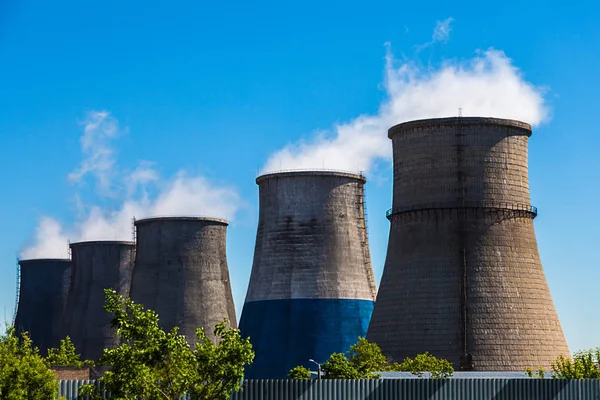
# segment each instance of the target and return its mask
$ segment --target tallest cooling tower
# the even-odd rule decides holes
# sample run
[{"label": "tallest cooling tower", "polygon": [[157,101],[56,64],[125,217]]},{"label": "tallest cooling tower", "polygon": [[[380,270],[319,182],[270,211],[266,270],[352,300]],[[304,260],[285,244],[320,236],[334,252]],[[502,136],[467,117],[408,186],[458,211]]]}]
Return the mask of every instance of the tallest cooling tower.
[{"label": "tallest cooling tower", "polygon": [[323,363],[333,352],[345,352],[358,340],[358,336],[365,336],[372,310],[376,291],[369,253],[364,210],[364,176],[349,173],[322,171],[298,171],[267,174],[257,178],[260,198],[259,219],[253,266],[247,295],[240,322],[241,333],[250,338],[256,354],[254,363],[247,370],[247,378],[285,378],[290,370],[297,365],[311,366],[310,359]]},{"label": "tallest cooling tower", "polygon": [[548,366],[561,354],[568,355],[568,350],[540,262],[533,224],[537,211],[530,203],[528,176],[528,141],[532,127],[519,121],[484,118],[459,118],[412,121],[394,126],[388,131],[393,144],[394,172],[393,208],[387,213],[391,223],[387,257],[376,303],[367,338],[378,343],[384,352],[397,362],[427,351],[452,362],[456,369],[490,371],[524,370],[528,366]]}]

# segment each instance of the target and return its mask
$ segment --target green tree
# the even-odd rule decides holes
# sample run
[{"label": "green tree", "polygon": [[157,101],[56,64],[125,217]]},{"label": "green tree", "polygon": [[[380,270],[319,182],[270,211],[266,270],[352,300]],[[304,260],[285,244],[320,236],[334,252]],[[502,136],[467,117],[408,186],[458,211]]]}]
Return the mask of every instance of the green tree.
[{"label": "green tree", "polygon": [[311,376],[311,371],[308,369],[300,365],[295,367],[289,372],[288,376],[290,379],[301,380],[309,380]]},{"label": "green tree", "polygon": [[361,377],[358,371],[346,357],[343,353],[333,353],[330,357],[324,364],[323,362],[322,368],[325,374],[324,379],[360,379]]},{"label": "green tree", "polygon": [[439,359],[427,352],[418,355],[413,359],[408,357],[401,363],[395,363],[391,365],[390,370],[397,371],[403,371],[410,372],[415,375],[422,377],[426,372],[430,373],[432,378],[445,379],[453,375],[454,370],[451,363],[444,359]]},{"label": "green tree", "polygon": [[23,333],[20,339],[14,328],[9,327],[4,335],[0,336],[0,398],[4,400],[45,400],[57,398],[58,390],[58,382],[53,374],[47,361],[38,354],[38,350],[33,345],[27,333]]},{"label": "green tree", "polygon": [[203,329],[196,329],[197,339],[196,348],[193,352],[193,369],[188,392],[192,400],[222,400],[229,399],[234,391],[240,391],[244,376],[244,367],[252,362],[254,358],[254,353],[249,339],[242,338],[238,329],[227,328],[228,320],[215,325],[214,334],[218,339],[218,345],[206,336]]},{"label": "green tree", "polygon": [[48,348],[46,360],[53,366],[67,366],[80,368],[84,366],[93,366],[94,362],[89,360],[81,361],[79,354],[76,354],[76,349],[69,336],[66,336],[65,339],[61,340],[58,348]]},{"label": "green tree", "polygon": [[[184,336],[178,334],[178,327],[173,328],[169,333],[160,328],[158,315],[153,310],[144,310],[141,305],[119,295],[114,290],[106,289],[105,294],[106,305],[104,309],[114,315],[111,323],[122,343],[118,348],[105,349],[98,363],[112,367],[99,380],[100,386],[111,393],[111,399],[128,400],[177,400],[185,393],[189,393],[193,400],[224,400],[229,398],[233,392],[240,389],[245,366],[253,361],[254,353],[248,339],[242,339],[238,330],[227,327],[227,320],[219,324],[214,328],[217,344],[206,336],[203,329],[197,329],[197,345],[195,351],[190,347]],[[81,394],[99,398],[97,387],[88,384],[82,390]]]},{"label": "green tree", "polygon": [[557,358],[556,362],[551,365],[551,368],[554,378],[563,379],[600,379],[600,348],[595,348],[582,351],[575,353],[572,358],[566,357],[561,355]]},{"label": "green tree", "polygon": [[387,371],[389,368],[389,361],[376,343],[372,343],[361,337],[359,337],[357,343],[351,346],[347,354],[348,360],[358,372],[362,379],[377,379],[381,376],[372,372]]},{"label": "green tree", "polygon": [[[368,342],[365,338],[359,337],[357,343],[351,346],[349,351],[345,354],[339,353],[335,353],[321,366],[325,372],[325,379],[378,379],[382,376],[377,372],[390,371],[403,371],[410,372],[420,377],[429,372],[432,378],[448,378],[453,374],[454,370],[451,363],[443,359],[439,359],[428,353],[420,354],[413,359],[407,358],[401,363],[393,363],[392,365],[376,343]],[[291,375],[291,372],[300,367],[297,367],[289,373],[290,378],[295,379],[301,379]]]}]

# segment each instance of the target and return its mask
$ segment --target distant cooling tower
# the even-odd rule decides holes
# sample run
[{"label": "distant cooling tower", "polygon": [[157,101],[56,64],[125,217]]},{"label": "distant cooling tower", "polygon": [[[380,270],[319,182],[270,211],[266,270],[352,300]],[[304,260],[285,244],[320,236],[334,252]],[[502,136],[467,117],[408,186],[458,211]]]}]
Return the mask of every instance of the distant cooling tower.
[{"label": "distant cooling tower", "polygon": [[45,356],[48,348],[55,348],[59,346],[61,338],[60,328],[63,317],[67,299],[71,267],[71,259],[32,259],[19,261],[20,269],[20,282],[18,307],[14,325],[18,333],[27,331],[34,345],[38,347],[41,354]]},{"label": "distant cooling tower", "polygon": [[256,353],[255,360],[247,372],[247,378],[284,378],[295,365],[311,366],[310,359],[323,363],[333,352],[345,352],[361,336],[365,336],[372,310],[376,292],[369,251],[364,208],[364,185],[366,180],[363,176],[346,173],[318,171],[272,173],[258,177],[256,181],[259,186],[260,200],[259,220],[253,266],[248,290],[240,322],[240,328],[243,335],[250,338]]},{"label": "distant cooling tower", "polygon": [[540,262],[533,223],[538,210],[530,205],[528,174],[528,137],[532,134],[530,125],[518,121],[487,118],[459,118],[412,121],[394,126],[388,131],[393,143],[394,169],[393,208],[387,213],[391,223],[387,257],[375,308],[368,332],[368,339],[378,343],[386,354],[397,361],[428,351],[436,356],[449,359],[457,369],[485,371],[522,371],[529,366],[548,366],[560,355],[569,353]]},{"label": "distant cooling tower", "polygon": [[169,330],[176,326],[180,328],[179,333],[185,335],[190,344],[195,344],[195,329],[203,327],[208,336],[212,338],[214,326],[227,317],[233,327],[237,326],[226,255],[226,237],[227,221],[213,218],[195,217],[144,218],[135,222],[137,233],[137,245],[136,260],[131,289],[131,299],[157,312],[163,329]]},{"label": "distant cooling tower", "polygon": [[71,243],[72,260],[73,264],[69,295],[66,309],[63,334],[69,335],[73,343],[83,359],[97,360],[102,354],[104,349],[118,346],[119,342],[115,337],[115,330],[109,326],[112,316],[102,308],[105,304],[104,289],[111,288],[124,296],[128,296],[135,251],[135,246],[134,242],[114,241],[90,241],[86,242]]}]

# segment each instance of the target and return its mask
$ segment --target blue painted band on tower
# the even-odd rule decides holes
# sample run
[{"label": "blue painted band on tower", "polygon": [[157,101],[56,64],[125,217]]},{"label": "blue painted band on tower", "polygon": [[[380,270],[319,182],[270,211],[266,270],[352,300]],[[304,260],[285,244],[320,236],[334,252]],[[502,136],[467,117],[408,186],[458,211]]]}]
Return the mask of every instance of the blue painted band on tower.
[{"label": "blue painted band on tower", "polygon": [[243,309],[240,324],[241,335],[249,338],[256,352],[255,362],[248,368],[245,375],[247,379],[270,378],[286,378],[289,371],[299,364],[314,369],[314,364],[310,363],[309,358],[323,364],[333,352],[347,352],[351,345],[355,344],[360,336],[365,337],[374,305],[374,301],[351,299],[282,299],[246,302]]}]

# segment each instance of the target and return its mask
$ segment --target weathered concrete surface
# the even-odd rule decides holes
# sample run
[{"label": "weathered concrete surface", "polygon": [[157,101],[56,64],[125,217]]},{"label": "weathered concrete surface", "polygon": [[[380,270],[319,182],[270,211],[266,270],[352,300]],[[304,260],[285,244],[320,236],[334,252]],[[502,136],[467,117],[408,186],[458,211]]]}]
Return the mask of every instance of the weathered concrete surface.
[{"label": "weathered concrete surface", "polygon": [[41,355],[46,355],[47,349],[57,347],[62,339],[60,329],[66,305],[71,271],[71,259],[32,259],[19,261],[21,278],[18,309],[15,319],[15,327],[18,333],[27,331],[34,345],[38,347]]},{"label": "weathered concrete surface", "polygon": [[237,325],[226,255],[226,236],[227,222],[221,219],[193,217],[173,217],[169,218],[150,218],[136,221],[137,237],[136,259],[131,288],[131,299],[157,312],[163,329],[171,330],[175,325],[180,328],[179,333],[185,335],[190,344],[195,344],[195,329],[203,327],[208,336],[213,337],[213,329],[216,324],[227,318],[233,327]]},{"label": "weathered concrete surface", "polygon": [[312,171],[308,172],[292,172],[263,175],[256,180],[260,190],[259,221],[254,260],[246,302],[262,300],[305,298],[340,298],[374,300],[376,289],[371,264],[365,223],[363,186],[366,181],[364,177],[352,174]]},{"label": "weathered concrete surface", "polygon": [[456,368],[495,371],[523,370],[528,366],[548,366],[561,354],[569,353],[546,281],[539,257],[532,220],[536,213],[529,207],[527,140],[531,133],[530,127],[520,122],[485,118],[449,118],[411,122],[390,128],[394,151],[394,200],[387,257],[376,304],[368,331],[368,339],[377,342],[387,355],[398,361],[426,351],[452,361]]},{"label": "weathered concrete surface", "polygon": [[376,290],[370,258],[364,211],[364,177],[353,174],[324,171],[270,173],[257,178],[260,196],[259,222],[251,278],[240,323],[242,334],[251,338],[256,354],[255,362],[247,371],[248,378],[283,378],[295,365],[306,364],[310,358],[323,362],[331,353],[347,351],[350,345],[357,341],[357,337],[365,335],[376,294]]},{"label": "weathered concrete surface", "polygon": [[86,242],[70,243],[73,264],[71,281],[63,328],[63,336],[69,335],[73,343],[83,359],[97,360],[101,356],[104,348],[118,347],[119,343],[115,336],[115,330],[110,327],[111,315],[104,310],[104,289],[111,288],[124,296],[128,296],[135,253],[135,243],[120,241],[92,241]]}]

